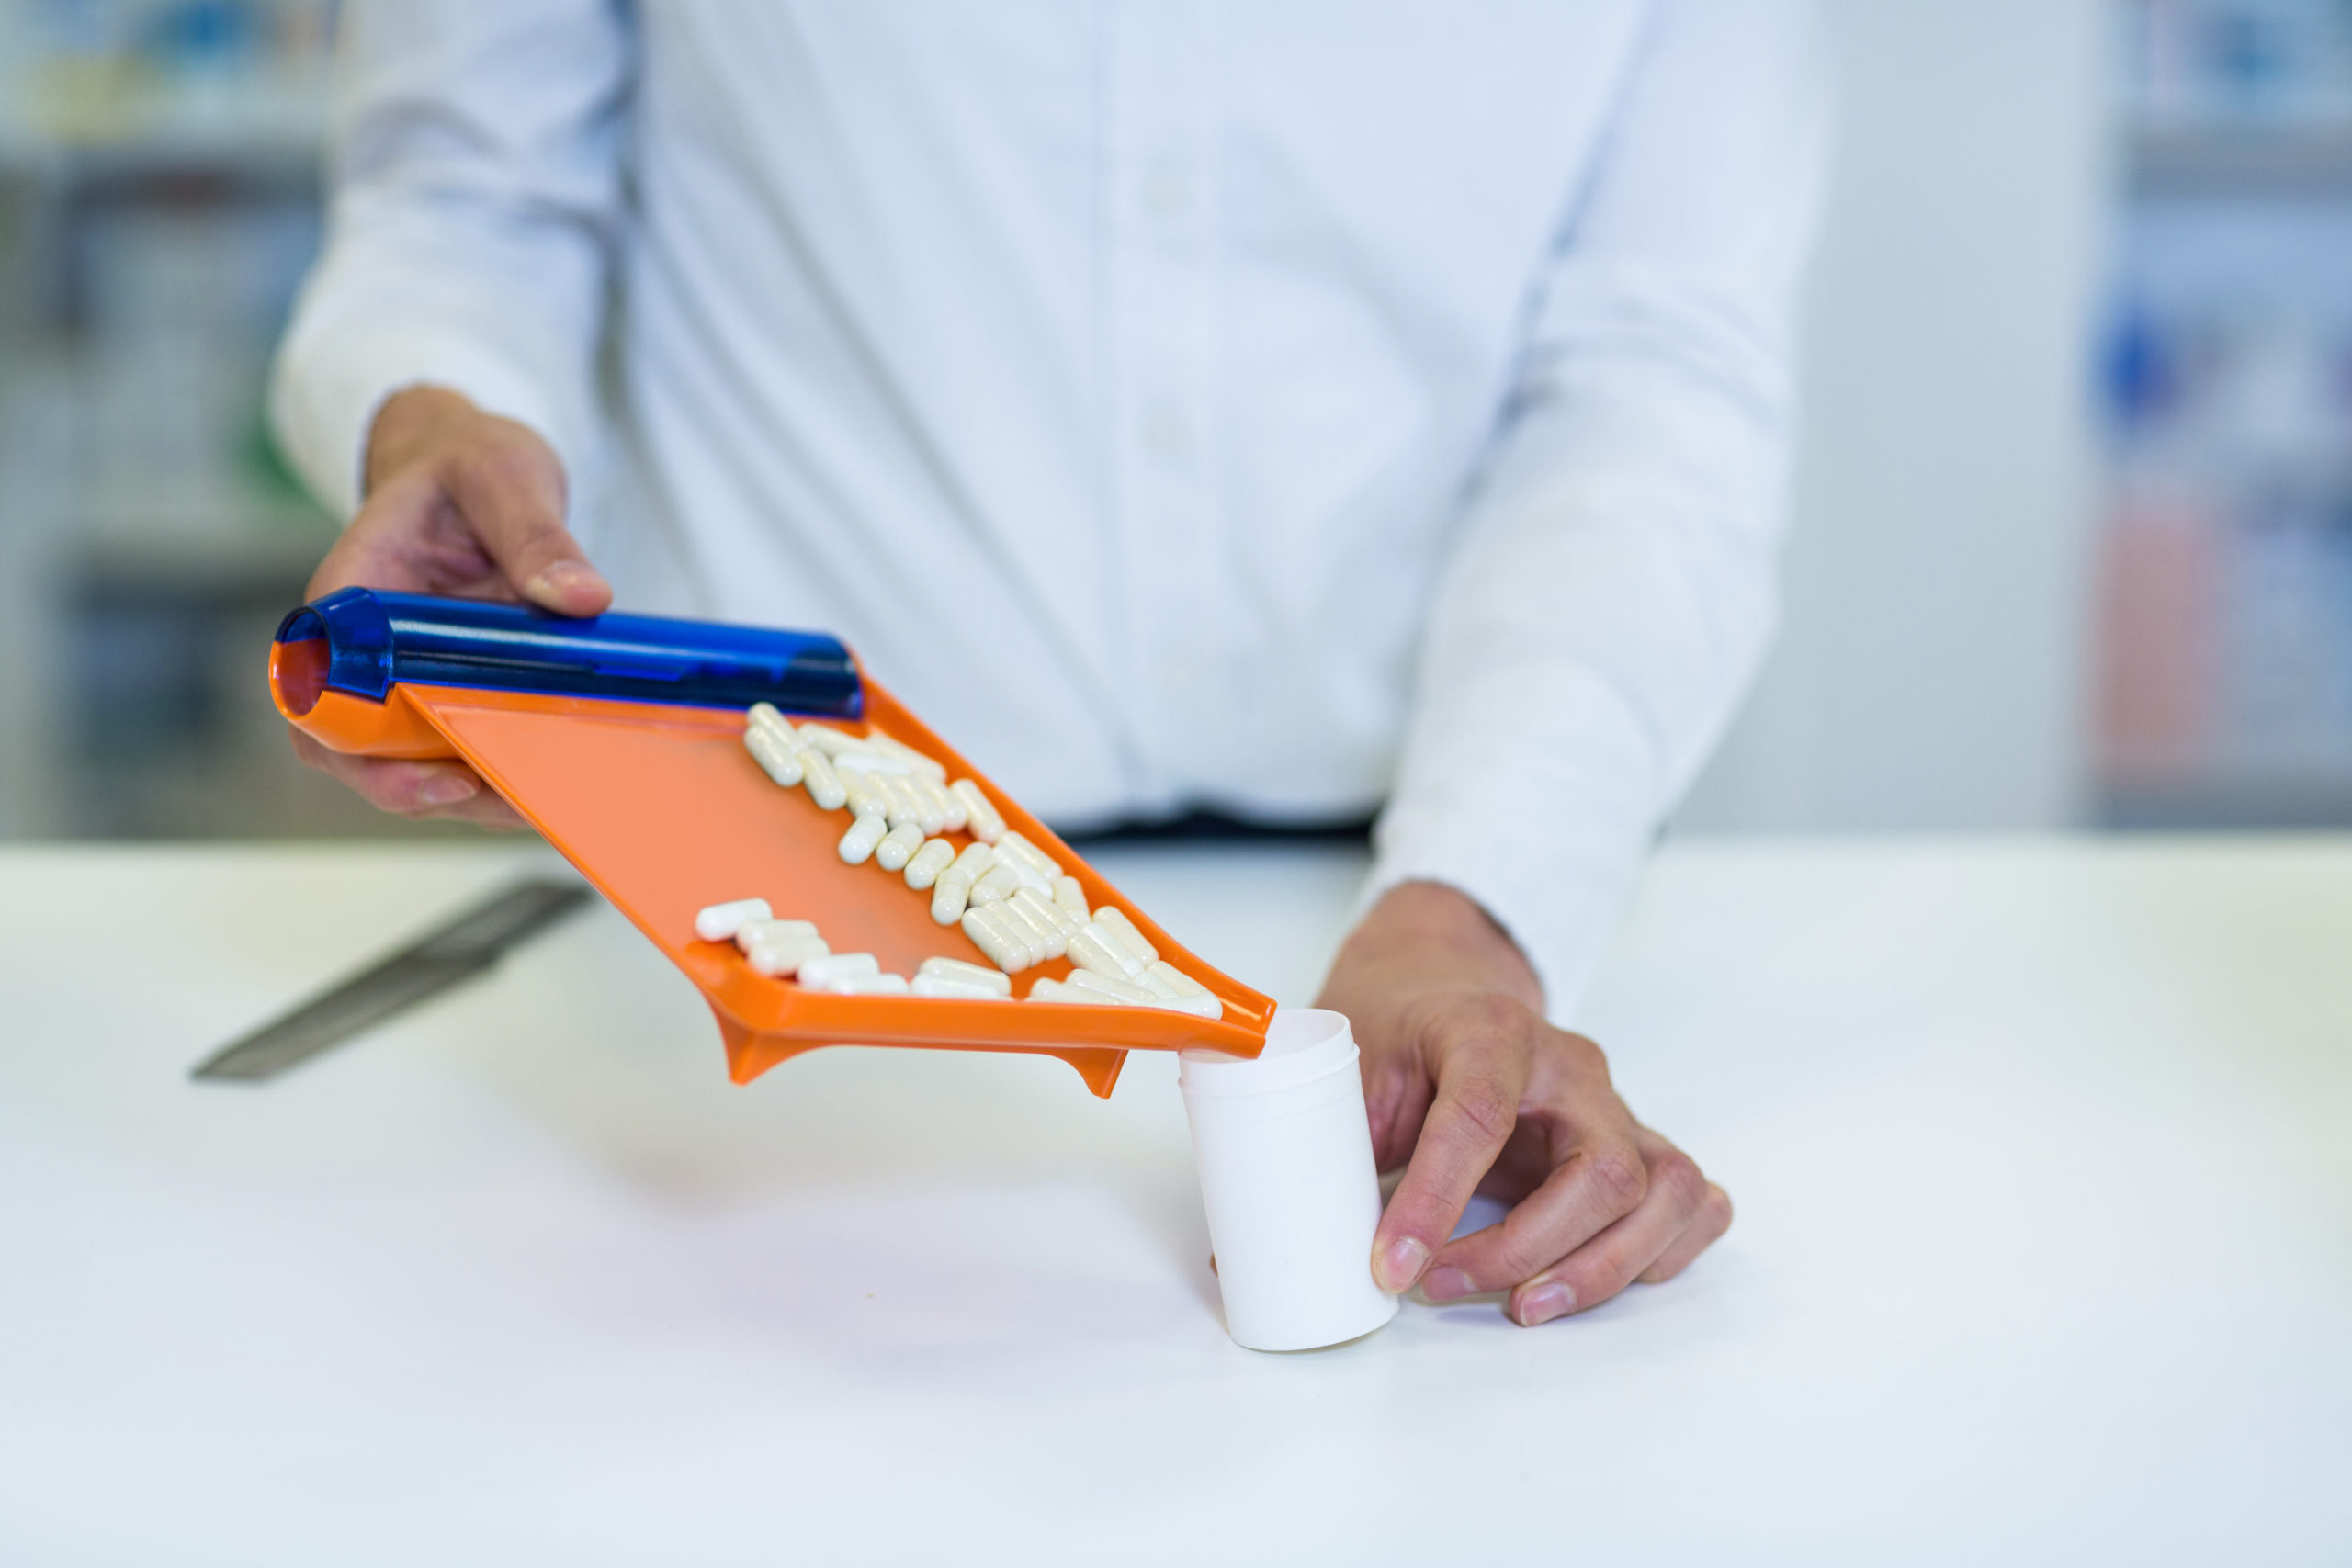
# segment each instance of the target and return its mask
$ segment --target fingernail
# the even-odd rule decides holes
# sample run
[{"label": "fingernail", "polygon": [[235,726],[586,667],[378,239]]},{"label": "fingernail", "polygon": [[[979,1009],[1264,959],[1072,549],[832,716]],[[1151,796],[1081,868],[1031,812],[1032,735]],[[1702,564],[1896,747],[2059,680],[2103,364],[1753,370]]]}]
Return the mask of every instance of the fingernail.
[{"label": "fingernail", "polygon": [[1516,1317],[1522,1325],[1531,1326],[1554,1319],[1571,1311],[1575,1304],[1573,1292],[1563,1281],[1552,1280],[1532,1286],[1520,1294],[1516,1305]]},{"label": "fingernail", "polygon": [[561,594],[572,589],[602,586],[602,577],[584,562],[563,560],[550,564],[537,578],[535,585],[541,593]]},{"label": "fingernail", "polygon": [[1412,1287],[1430,1256],[1429,1248],[1414,1237],[1407,1236],[1391,1242],[1378,1257],[1374,1271],[1376,1281],[1383,1290],[1392,1294],[1400,1294]]},{"label": "fingernail", "polygon": [[435,807],[453,805],[469,798],[478,794],[478,787],[472,781],[458,773],[444,773],[428,779],[419,789],[419,798],[424,805]]},{"label": "fingernail", "polygon": [[1431,1301],[1442,1302],[1453,1300],[1475,1293],[1475,1286],[1465,1272],[1453,1266],[1448,1265],[1433,1268],[1421,1281],[1422,1293]]}]

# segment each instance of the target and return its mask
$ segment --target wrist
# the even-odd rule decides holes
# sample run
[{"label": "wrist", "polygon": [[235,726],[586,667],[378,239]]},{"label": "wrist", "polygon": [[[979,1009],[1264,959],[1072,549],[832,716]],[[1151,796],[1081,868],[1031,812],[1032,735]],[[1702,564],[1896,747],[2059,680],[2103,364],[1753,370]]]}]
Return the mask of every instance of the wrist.
[{"label": "wrist", "polygon": [[1474,899],[1455,887],[1430,881],[1409,881],[1389,888],[1373,907],[1341,946],[1327,991],[1351,990],[1367,982],[1382,990],[1401,984],[1418,988],[1426,986],[1507,996],[1541,1015],[1544,993],[1534,970],[1506,931]]},{"label": "wrist", "polygon": [[416,385],[397,389],[382,401],[370,425],[364,469],[367,491],[372,492],[384,479],[422,457],[451,426],[477,413],[475,407],[463,394],[440,386]]}]

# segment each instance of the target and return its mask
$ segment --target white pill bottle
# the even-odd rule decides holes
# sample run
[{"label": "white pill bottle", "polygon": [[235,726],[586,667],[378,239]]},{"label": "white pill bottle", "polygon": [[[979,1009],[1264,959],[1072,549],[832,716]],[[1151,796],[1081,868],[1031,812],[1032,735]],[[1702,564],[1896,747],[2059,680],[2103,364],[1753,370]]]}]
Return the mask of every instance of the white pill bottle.
[{"label": "white pill bottle", "polygon": [[1398,1311],[1397,1300],[1376,1287],[1370,1271],[1372,1244],[1382,1209],[1358,1063],[1360,1055],[1345,1016],[1330,1010],[1283,1008],[1274,1014],[1261,1057],[1246,1060],[1203,1049],[1182,1052],[1179,1069],[1229,1335],[1244,1348],[1274,1352],[1317,1348],[1366,1335],[1386,1324]]}]

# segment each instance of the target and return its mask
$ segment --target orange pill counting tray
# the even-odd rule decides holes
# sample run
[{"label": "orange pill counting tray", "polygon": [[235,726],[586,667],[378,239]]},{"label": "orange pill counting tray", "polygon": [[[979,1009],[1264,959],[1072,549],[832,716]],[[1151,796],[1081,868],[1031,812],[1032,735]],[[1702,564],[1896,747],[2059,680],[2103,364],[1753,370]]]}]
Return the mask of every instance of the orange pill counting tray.
[{"label": "orange pill counting tray", "polygon": [[[333,750],[403,759],[462,758],[696,984],[717,1018],[734,1080],[745,1083],[789,1056],[831,1043],[1040,1053],[1068,1061],[1098,1096],[1110,1094],[1130,1049],[1209,1048],[1249,1058],[1261,1051],[1274,1003],[1188,953],[1044,826],[858,669],[838,642],[808,635],[620,615],[567,620],[513,606],[348,590],[288,615],[269,656],[272,696],[288,721]],[[1007,822],[1078,879],[1090,908],[1117,907],[1171,964],[1209,988],[1224,1007],[1220,1021],[1160,1008],[824,993],[754,972],[732,944],[699,940],[693,927],[702,907],[742,897],[766,897],[779,917],[814,920],[834,952],[871,951],[885,970],[910,974],[932,955],[993,966],[958,927],[933,923],[929,897],[874,863],[844,864],[837,846],[851,819],[770,780],[743,747],[746,709],[753,700],[860,735],[873,727],[976,783]],[[1058,958],[1023,971],[1015,988],[1070,972]],[[967,834],[941,834],[961,850]]]}]

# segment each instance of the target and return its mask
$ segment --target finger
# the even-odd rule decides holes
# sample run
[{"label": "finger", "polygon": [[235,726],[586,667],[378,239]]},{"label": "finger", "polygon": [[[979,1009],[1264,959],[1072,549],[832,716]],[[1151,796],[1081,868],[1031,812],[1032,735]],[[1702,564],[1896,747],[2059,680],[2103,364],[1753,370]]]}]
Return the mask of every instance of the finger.
[{"label": "finger", "polygon": [[496,578],[498,570],[430,473],[408,471],[378,485],[327,553],[309,582],[305,596],[312,601],[342,589],[356,586],[406,592],[451,593],[476,591]]},{"label": "finger", "polygon": [[594,615],[608,607],[613,594],[609,586],[563,524],[566,489],[560,463],[545,443],[522,426],[506,423],[502,431],[469,446],[447,460],[442,482],[450,499],[486,553],[521,596],[547,609],[568,615]]},{"label": "finger", "polygon": [[1374,1237],[1373,1271],[1379,1287],[1396,1294],[1412,1287],[1447,1237],[1516,1126],[1531,1056],[1524,1037],[1533,1019],[1513,1004],[1498,1003],[1495,1008],[1474,1008],[1446,1025],[1451,1037],[1436,1048],[1437,1088],[1405,1175],[1385,1210]]},{"label": "finger", "polygon": [[1530,1327],[1569,1313],[1586,1310],[1614,1296],[1656,1261],[1698,1216],[1709,1187],[1695,1163],[1678,1151],[1670,1150],[1651,1159],[1645,1195],[1634,1211],[1566,1256],[1513,1290],[1507,1306],[1511,1317]]},{"label": "finger", "polygon": [[1402,1167],[1408,1159],[1429,1108],[1431,1094],[1428,1074],[1410,1053],[1384,1053],[1376,1055],[1367,1050],[1363,1059],[1364,1091],[1376,1168],[1384,1174]]},{"label": "finger", "polygon": [[340,780],[378,808],[403,817],[460,819],[496,829],[518,829],[527,825],[510,805],[484,785],[475,771],[456,761],[417,761],[362,757],[335,751],[299,729],[289,730],[298,757],[308,765]]},{"label": "finger", "polygon": [[1437,1254],[1423,1283],[1424,1293],[1434,1302],[1510,1288],[1577,1249],[1640,1207],[1651,1184],[1651,1169],[1628,1132],[1608,1129],[1582,1135],[1537,1189],[1511,1209],[1500,1223],[1451,1242]]},{"label": "finger", "polygon": [[[1478,1195],[1498,1201],[1508,1207],[1521,1202],[1541,1187],[1555,1170],[1555,1133],[1523,1111],[1519,1123],[1477,1189]],[[1536,1092],[1531,1083],[1530,1098]]]},{"label": "finger", "polygon": [[1711,1184],[1697,1218],[1637,1278],[1642,1283],[1657,1284],[1672,1279],[1729,1230],[1734,1217],[1733,1205],[1723,1188]]}]

